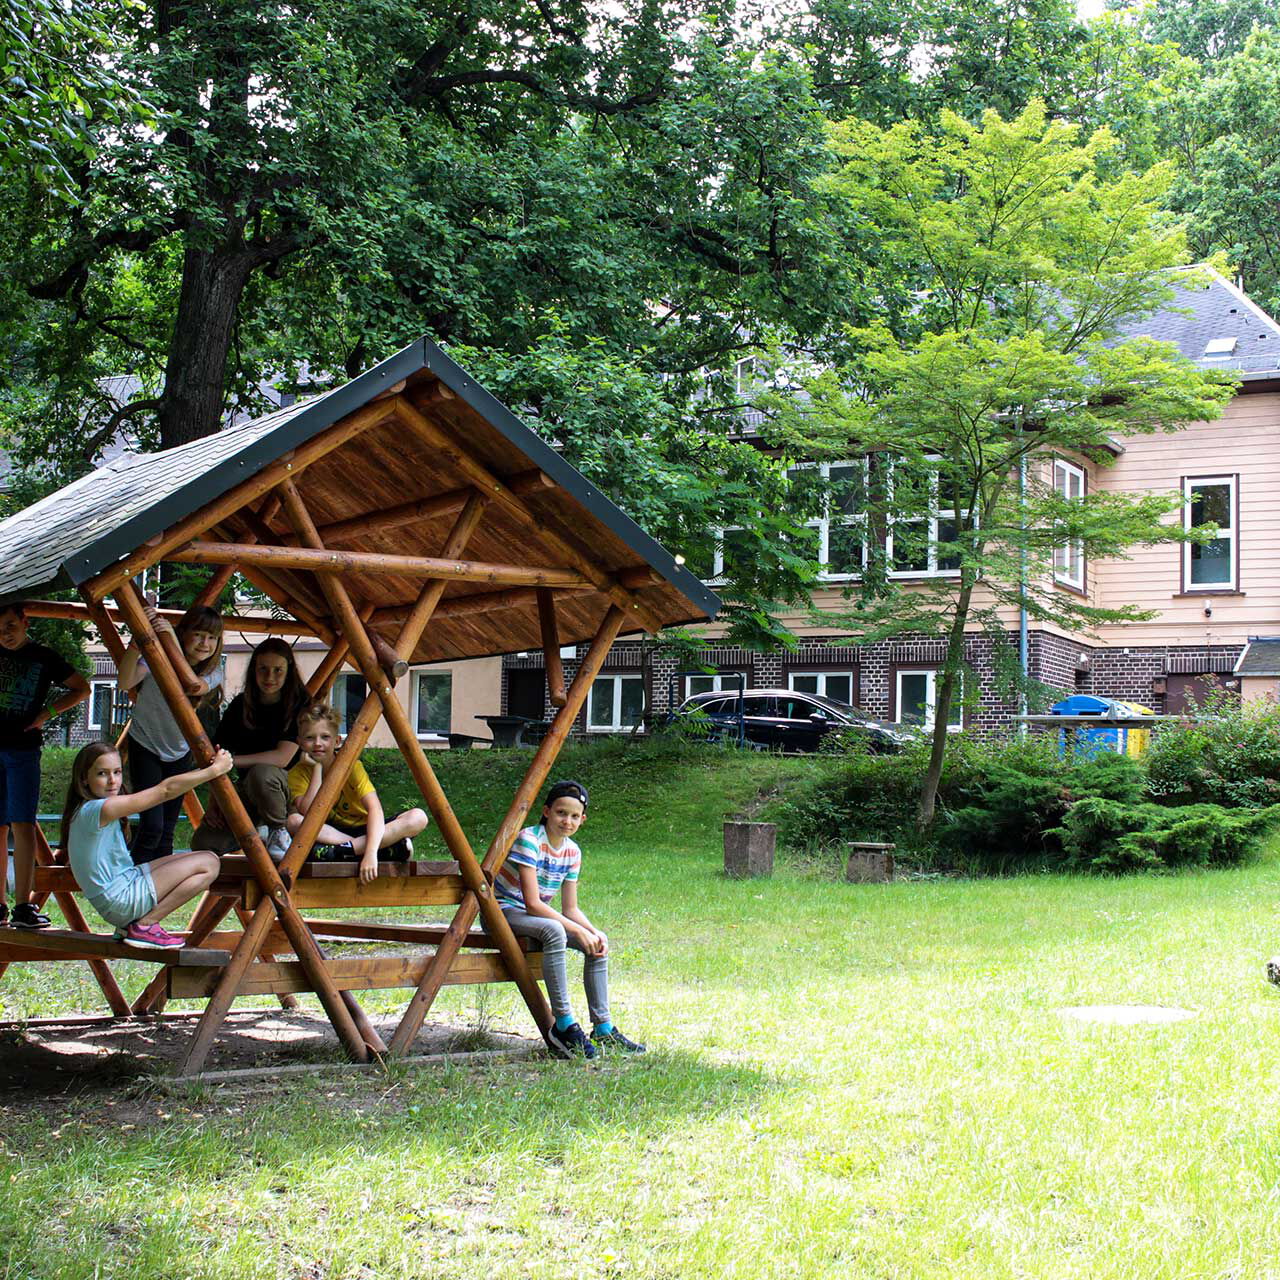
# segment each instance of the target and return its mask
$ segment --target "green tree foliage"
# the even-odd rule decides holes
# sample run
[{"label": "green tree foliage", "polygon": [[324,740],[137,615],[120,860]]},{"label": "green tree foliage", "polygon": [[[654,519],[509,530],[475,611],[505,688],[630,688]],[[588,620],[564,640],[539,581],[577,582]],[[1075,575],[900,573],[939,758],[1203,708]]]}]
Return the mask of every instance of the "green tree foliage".
[{"label": "green tree foliage", "polygon": [[115,26],[123,16],[126,4],[95,6],[59,3],[54,0],[0,0],[0,162],[5,168],[21,168],[49,192],[63,199],[73,196],[75,181],[71,171],[94,153],[100,129],[145,116],[144,105],[112,69],[111,56],[116,40]]},{"label": "green tree foliage", "polygon": [[1108,8],[1130,14],[1144,40],[1152,44],[1168,43],[1177,46],[1182,53],[1197,63],[1204,64],[1232,57],[1243,49],[1254,27],[1270,27],[1280,20],[1280,5],[1274,0],[1149,0],[1136,6],[1129,0],[1112,0]]},{"label": "green tree foliage", "polygon": [[1188,230],[1194,244],[1205,252],[1220,252],[1237,265],[1247,290],[1260,305],[1274,313],[1280,308],[1280,72],[1280,29],[1259,28],[1239,53],[1219,63],[1203,81],[1178,99],[1176,107],[1183,175],[1174,194],[1174,204],[1189,215]]},{"label": "green tree foliage", "polygon": [[[1171,177],[1168,168],[1108,175],[1115,140],[1103,129],[1082,144],[1076,127],[1049,120],[1036,103],[1010,122],[989,112],[978,126],[947,113],[936,133],[911,122],[885,129],[854,121],[834,132],[842,165],[831,186],[870,223],[901,261],[916,263],[916,307],[896,329],[883,319],[855,331],[851,359],[805,378],[807,399],[773,401],[788,442],[805,455],[872,458],[862,514],[867,533],[867,563],[846,611],[822,620],[872,640],[906,632],[947,637],[947,649],[937,694],[932,752],[920,801],[920,824],[931,822],[953,700],[959,695],[966,634],[978,627],[1003,637],[1011,614],[1072,629],[1138,616],[1129,608],[1102,609],[1054,584],[1054,555],[1066,545],[1089,557],[1119,557],[1131,546],[1182,536],[1162,520],[1179,501],[1176,495],[1133,496],[1103,491],[1068,501],[1054,487],[1050,464],[1057,455],[1106,464],[1113,440],[1216,418],[1232,392],[1223,380],[1194,369],[1166,343],[1115,339],[1124,321],[1151,313],[1170,298],[1169,275],[1186,257],[1182,232],[1159,213]],[[906,591],[901,578],[923,573]]]},{"label": "green tree foliage", "polygon": [[[806,66],[785,51],[756,48],[684,0],[611,6],[490,0],[447,12],[397,0],[368,5],[328,0],[314,6],[156,3],[130,9],[116,61],[122,75],[156,107],[156,124],[114,128],[110,144],[79,168],[76,208],[54,208],[27,171],[0,178],[1,326],[7,354],[3,412],[17,460],[34,478],[23,496],[83,471],[123,427],[145,447],[172,446],[215,430],[230,407],[266,408],[258,386],[265,376],[315,383],[350,375],[424,332],[457,346],[530,418],[661,537],[707,542],[709,524],[734,515],[735,487],[760,462],[726,437],[737,419],[731,386],[705,378],[744,348],[747,334],[790,326],[815,332],[856,314],[859,298],[831,200],[814,186],[830,161]],[[784,563],[765,574],[781,598],[797,596],[803,579]],[[141,385],[120,403],[107,379],[135,373]],[[699,448],[693,430],[721,437]]]}]

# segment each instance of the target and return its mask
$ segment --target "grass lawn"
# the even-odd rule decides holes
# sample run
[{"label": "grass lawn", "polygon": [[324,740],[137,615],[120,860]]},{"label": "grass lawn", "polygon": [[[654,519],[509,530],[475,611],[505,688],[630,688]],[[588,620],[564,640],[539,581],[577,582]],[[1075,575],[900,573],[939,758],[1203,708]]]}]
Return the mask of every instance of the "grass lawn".
[{"label": "grass lawn", "polygon": [[[613,938],[615,1008],[621,1026],[651,1044],[646,1057],[588,1065],[536,1060],[479,1067],[313,1077],[283,1085],[142,1098],[134,1128],[122,1129],[100,1096],[51,1112],[6,1096],[0,1118],[0,1276],[210,1278],[563,1277],[1058,1277],[1235,1280],[1280,1276],[1279,994],[1262,981],[1262,963],[1278,943],[1276,853],[1243,870],[1117,880],[1041,877],[982,883],[933,880],[855,887],[790,864],[766,881],[729,882],[720,874],[720,821],[776,781],[799,780],[822,763],[708,754],[678,757],[578,747],[564,767],[593,787],[582,899]],[[467,828],[481,844],[519,758],[479,752],[441,762]],[[65,964],[36,978],[15,966],[0,987],[6,1017],[72,1007],[91,988]],[[1061,1006],[1106,1003],[1181,1004],[1198,1014],[1182,1024],[1127,1027],[1083,1024],[1061,1016]],[[509,990],[447,991],[441,1016],[519,1029],[530,1025]]]}]

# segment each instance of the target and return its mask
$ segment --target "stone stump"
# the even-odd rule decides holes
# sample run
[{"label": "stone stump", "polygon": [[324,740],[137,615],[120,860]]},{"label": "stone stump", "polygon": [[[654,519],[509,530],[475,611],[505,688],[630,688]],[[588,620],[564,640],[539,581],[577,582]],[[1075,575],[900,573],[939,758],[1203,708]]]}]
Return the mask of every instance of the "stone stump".
[{"label": "stone stump", "polygon": [[860,842],[846,842],[850,852],[845,871],[845,880],[852,883],[884,883],[892,880],[894,873],[894,854],[896,847],[894,843]]},{"label": "stone stump", "polygon": [[734,878],[767,877],[772,875],[776,840],[776,825],[768,823],[735,821],[724,823],[724,863],[726,875]]}]

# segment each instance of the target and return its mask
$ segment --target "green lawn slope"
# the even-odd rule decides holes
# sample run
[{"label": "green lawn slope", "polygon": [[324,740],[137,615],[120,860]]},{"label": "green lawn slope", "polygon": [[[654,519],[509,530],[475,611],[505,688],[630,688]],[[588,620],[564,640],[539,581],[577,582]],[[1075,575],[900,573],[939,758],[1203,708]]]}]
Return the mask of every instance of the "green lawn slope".
[{"label": "green lawn slope", "polygon": [[[1275,853],[1243,869],[1156,877],[912,881],[856,887],[784,860],[772,880],[728,882],[721,873],[720,822],[806,777],[823,763],[611,743],[573,749],[556,773],[577,776],[592,790],[581,898],[612,936],[615,1006],[620,1025],[652,1046],[643,1058],[588,1064],[544,1061],[322,1077],[181,1098],[137,1096],[127,1131],[98,1096],[53,1113],[10,1095],[0,1105],[0,1274],[69,1280],[119,1276],[234,1280],[424,1277],[873,1278],[1175,1280],[1280,1276],[1280,1120],[1275,1112],[1280,996],[1262,980],[1262,964],[1277,942]],[[479,846],[496,825],[524,760],[512,752],[442,756],[438,765],[465,827]],[[450,991],[439,1017],[528,1031],[528,1018],[506,989]],[[1062,1008],[1098,1004],[1180,1005],[1196,1016],[1174,1025],[1122,1027],[1075,1022]],[[16,965],[0,987],[7,1015],[72,1004],[78,991],[22,978]],[[386,793],[405,800],[384,759],[373,762]]]}]

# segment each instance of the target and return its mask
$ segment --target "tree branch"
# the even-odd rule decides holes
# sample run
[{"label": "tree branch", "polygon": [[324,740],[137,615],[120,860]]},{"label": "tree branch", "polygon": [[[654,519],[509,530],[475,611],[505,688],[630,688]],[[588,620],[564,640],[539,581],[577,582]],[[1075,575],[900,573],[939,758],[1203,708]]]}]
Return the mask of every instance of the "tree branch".
[{"label": "tree branch", "polygon": [[132,402],[115,411],[103,426],[97,430],[85,445],[82,451],[82,456],[85,462],[91,465],[100,451],[110,440],[123,422],[139,413],[160,408],[162,401],[156,397]]}]

